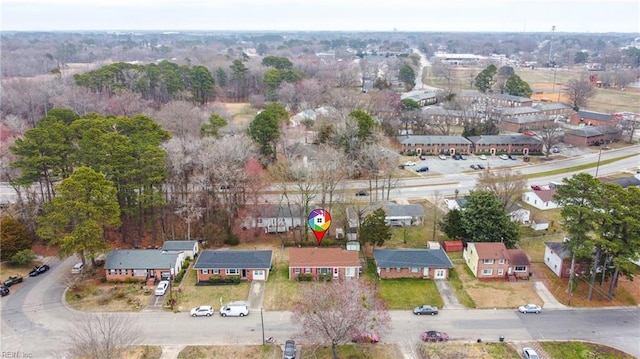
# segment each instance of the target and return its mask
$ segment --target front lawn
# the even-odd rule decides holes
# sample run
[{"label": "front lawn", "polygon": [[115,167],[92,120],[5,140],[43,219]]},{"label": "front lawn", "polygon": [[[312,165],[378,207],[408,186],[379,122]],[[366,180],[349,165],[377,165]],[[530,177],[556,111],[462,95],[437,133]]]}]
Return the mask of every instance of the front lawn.
[{"label": "front lawn", "polygon": [[434,281],[421,279],[406,278],[400,279],[381,279],[376,282],[377,294],[387,304],[387,308],[391,310],[396,309],[411,309],[419,305],[425,304],[434,305],[442,309],[444,303],[437,289]]},{"label": "front lawn", "polygon": [[503,359],[511,359],[521,358],[518,352],[508,344],[504,343],[470,343],[449,342],[445,343],[436,343],[422,344],[422,349],[428,359],[434,359],[465,358],[490,359],[498,358]]},{"label": "front lawn", "polygon": [[274,268],[270,274],[265,286],[265,290],[263,300],[263,307],[265,310],[274,311],[291,310],[294,303],[302,299],[300,296],[300,285],[310,285],[313,283],[301,283],[297,281],[290,281],[288,277],[288,262],[281,262],[273,266]]},{"label": "front lawn", "polygon": [[[196,286],[196,270],[189,269],[186,273],[185,277],[181,286],[175,287],[172,293],[173,298],[177,300],[174,311],[184,312],[188,311],[192,308],[203,305],[211,305],[218,310],[222,304],[232,301],[246,301],[249,294],[250,286],[250,282],[242,282],[239,284],[215,286]],[[165,297],[169,299],[169,293]]]},{"label": "front lawn", "polygon": [[177,357],[179,359],[194,359],[217,358],[233,358],[256,359],[278,359],[282,358],[282,351],[280,347],[276,345],[223,345],[219,346],[187,346],[181,351]]},{"label": "front lawn", "polygon": [[543,348],[552,358],[573,359],[589,359],[593,358],[604,359],[633,359],[634,357],[611,347],[585,342],[550,342],[544,341],[540,343]]},{"label": "front lawn", "polygon": [[[394,345],[376,344],[347,344],[345,345],[338,346],[337,350],[339,358],[358,359],[380,359],[395,358],[399,357],[397,347]],[[331,346],[319,346],[304,345],[302,348],[300,358],[309,358],[328,359],[332,358],[332,350]]]}]

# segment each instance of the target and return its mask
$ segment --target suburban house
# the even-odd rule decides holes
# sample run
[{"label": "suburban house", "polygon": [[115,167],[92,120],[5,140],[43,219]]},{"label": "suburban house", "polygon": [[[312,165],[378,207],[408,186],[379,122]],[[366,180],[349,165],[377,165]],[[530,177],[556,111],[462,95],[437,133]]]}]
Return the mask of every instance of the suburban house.
[{"label": "suburban house", "polygon": [[174,241],[171,240],[163,242],[162,251],[167,252],[184,252],[186,258],[192,259],[196,258],[199,252],[199,248],[198,241],[192,240],[180,240]]},{"label": "suburban house", "polygon": [[597,126],[595,127],[606,126],[614,127],[617,125],[618,121],[617,117],[612,114],[603,113],[591,111],[586,111],[580,110],[571,115],[570,120],[570,124],[574,125]]},{"label": "suburban house", "polygon": [[453,266],[451,261],[445,252],[441,247],[437,249],[399,249],[395,250],[389,249],[375,249],[373,253],[377,272],[380,278],[384,279],[389,278],[412,278],[435,279],[444,279],[448,278],[449,272]]},{"label": "suburban house", "polygon": [[289,250],[289,280],[297,280],[299,275],[310,275],[313,280],[317,280],[324,276],[333,279],[358,279],[361,268],[358,251],[353,251],[335,247],[324,248],[322,247],[315,247],[299,248],[291,247]]},{"label": "suburban house", "polygon": [[520,249],[507,249],[503,243],[499,242],[469,242],[463,253],[463,257],[467,265],[475,276],[480,280],[492,280],[507,279],[511,280],[520,279],[529,279],[530,262],[525,252]]},{"label": "suburban house", "polygon": [[471,153],[482,154],[484,153],[492,155],[501,154],[522,154],[520,155],[538,154],[542,154],[543,145],[542,141],[532,136],[520,135],[483,135],[479,136],[471,136],[467,138],[472,142],[471,147]]},{"label": "suburban house", "polygon": [[219,276],[223,279],[228,276],[237,276],[242,280],[250,281],[255,280],[267,280],[271,268],[272,258],[272,250],[205,250],[200,253],[194,267],[197,274],[197,282],[208,282],[210,277],[215,276]]},{"label": "suburban house", "polygon": [[427,106],[436,104],[438,101],[437,92],[433,91],[414,91],[412,92],[403,94],[401,97],[402,100],[406,99],[410,99],[415,101],[421,106]]},{"label": "suburban house", "polygon": [[[564,242],[545,242],[545,247],[544,262],[557,276],[565,278],[569,277],[571,273],[571,260],[572,262],[571,254],[564,246]],[[575,273],[580,274],[588,273],[588,267],[586,263],[582,262],[574,262]]]},{"label": "suburban house", "polygon": [[185,256],[184,252],[167,252],[156,249],[122,249],[120,250],[114,250],[108,253],[104,265],[105,276],[108,281],[123,280],[130,278],[134,278],[143,281],[154,283],[163,279],[171,278],[181,270],[185,260]]},{"label": "suburban house", "polygon": [[256,206],[252,213],[242,222],[242,229],[257,228],[264,229],[265,233],[282,233],[290,231],[293,228],[297,228],[303,225],[307,215],[303,213],[302,207],[298,205],[290,205],[282,204],[280,205],[269,204]]},{"label": "suburban house", "polygon": [[445,204],[449,210],[461,210],[466,205],[467,201],[465,198],[456,198],[454,199],[446,199],[444,200]]},{"label": "suburban house", "polygon": [[506,210],[509,216],[511,221],[524,225],[528,225],[530,223],[531,211],[527,209],[516,203],[515,203]]},{"label": "suburban house", "polygon": [[570,130],[566,132],[563,138],[564,143],[580,147],[595,146],[601,145],[607,143],[616,142],[620,140],[622,135],[622,131],[620,128],[612,127],[603,127],[586,126]]},{"label": "suburban house", "polygon": [[544,210],[555,209],[560,207],[557,203],[553,201],[553,197],[556,193],[556,189],[547,189],[543,188],[539,190],[528,191],[523,194],[522,201],[538,209]]},{"label": "suburban house", "polygon": [[619,185],[623,188],[627,188],[631,186],[636,186],[636,187],[640,186],[640,174],[635,174],[637,175],[620,178],[611,179],[609,178],[605,178],[599,179],[603,182],[614,183]]},{"label": "suburban house", "polygon": [[387,203],[384,207],[386,215],[385,220],[388,226],[416,226],[423,225],[425,215],[423,206],[419,204],[401,204]]}]

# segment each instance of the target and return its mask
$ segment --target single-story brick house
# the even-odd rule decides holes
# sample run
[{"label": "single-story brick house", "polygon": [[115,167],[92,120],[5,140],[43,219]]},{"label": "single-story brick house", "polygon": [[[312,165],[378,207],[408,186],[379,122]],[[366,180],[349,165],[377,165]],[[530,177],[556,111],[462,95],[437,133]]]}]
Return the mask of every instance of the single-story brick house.
[{"label": "single-story brick house", "polygon": [[224,278],[228,276],[237,276],[242,280],[248,281],[257,280],[267,280],[272,263],[272,250],[205,250],[200,253],[194,267],[197,274],[197,282],[208,282],[210,277],[217,276]]},{"label": "single-story brick house", "polygon": [[[567,278],[570,276],[571,262],[571,253],[564,246],[564,242],[545,242],[545,247],[544,262],[556,275],[563,278]],[[575,273],[581,275],[589,272],[588,264],[583,262],[577,261],[574,265]]]},{"label": "single-story brick house", "polygon": [[386,203],[384,207],[386,215],[385,218],[386,223],[391,226],[414,226],[423,225],[425,215],[423,206],[419,204],[402,204]]},{"label": "single-story brick house", "polygon": [[186,257],[192,259],[196,258],[199,252],[199,248],[198,241],[192,240],[171,240],[163,242],[162,251],[169,252],[184,252]]},{"label": "single-story brick house", "polygon": [[311,275],[314,280],[318,280],[319,276],[329,276],[333,279],[357,279],[361,268],[358,251],[346,250],[341,248],[333,247],[326,248],[320,247],[315,247],[299,248],[291,247],[289,250],[289,280],[297,280],[299,274]]},{"label": "single-story brick house", "polygon": [[114,250],[108,253],[104,265],[105,276],[108,281],[115,280],[124,280],[128,278],[134,278],[146,281],[153,279],[154,283],[162,279],[171,278],[181,270],[185,260],[185,254],[182,252],[166,252],[156,249],[123,249],[119,250]]},{"label": "single-story brick house", "polygon": [[469,242],[463,253],[463,257],[467,265],[475,276],[480,280],[495,280],[515,278],[521,278],[526,279],[529,277],[530,263],[528,257],[524,251],[519,249],[507,249],[503,243],[499,242]]},{"label": "single-story brick house", "polygon": [[399,249],[395,250],[385,249],[375,249],[373,253],[377,272],[380,278],[384,279],[389,278],[412,278],[435,279],[444,279],[448,278],[449,272],[453,266],[451,261],[445,252],[441,247],[437,249]]}]

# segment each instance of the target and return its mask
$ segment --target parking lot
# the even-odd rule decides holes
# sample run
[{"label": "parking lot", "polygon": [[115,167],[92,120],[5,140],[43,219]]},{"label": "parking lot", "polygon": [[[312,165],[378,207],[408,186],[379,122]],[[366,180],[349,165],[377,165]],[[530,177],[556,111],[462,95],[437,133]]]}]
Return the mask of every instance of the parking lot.
[{"label": "parking lot", "polygon": [[[516,156],[514,160],[504,160],[496,156],[488,156],[483,160],[477,156],[471,155],[464,158],[456,160],[450,156],[443,160],[436,156],[427,156],[423,161],[416,157],[405,157],[402,163],[406,163],[411,161],[416,163],[412,166],[405,166],[403,170],[413,172],[418,175],[439,174],[448,174],[479,171],[479,169],[473,169],[470,165],[480,165],[485,168],[494,168],[519,166],[524,164],[522,156]],[[417,172],[417,170],[427,166],[429,170],[425,172]]]}]

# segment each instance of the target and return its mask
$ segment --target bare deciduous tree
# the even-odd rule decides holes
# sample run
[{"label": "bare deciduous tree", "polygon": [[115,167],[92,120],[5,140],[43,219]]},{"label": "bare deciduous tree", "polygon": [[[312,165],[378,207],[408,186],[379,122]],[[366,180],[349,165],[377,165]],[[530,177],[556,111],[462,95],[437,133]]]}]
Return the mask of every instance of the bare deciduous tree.
[{"label": "bare deciduous tree", "polygon": [[559,143],[562,138],[564,132],[557,122],[550,122],[545,125],[538,132],[542,140],[544,146],[544,150],[546,158],[549,158],[553,147]]},{"label": "bare deciduous tree", "polygon": [[384,331],[390,327],[390,316],[382,301],[376,297],[375,289],[369,282],[358,280],[337,280],[317,285],[305,287],[301,296],[304,300],[295,304],[292,317],[293,323],[301,326],[305,338],[326,345],[331,345],[334,359],[337,359],[337,346],[351,341],[352,337],[365,331]]},{"label": "bare deciduous tree", "polygon": [[140,337],[140,330],[134,323],[133,319],[125,314],[119,313],[101,313],[97,314],[87,314],[73,321],[66,332],[71,343],[70,354],[76,358],[109,359],[120,358],[122,351],[128,346],[134,345]]},{"label": "bare deciduous tree", "polygon": [[574,110],[578,110],[581,107],[585,105],[588,100],[596,94],[595,88],[594,87],[585,74],[582,77],[569,80],[565,85],[564,90],[563,90],[571,102]]},{"label": "bare deciduous tree", "polygon": [[526,179],[519,171],[513,171],[509,168],[502,168],[494,170],[482,172],[478,177],[476,184],[476,189],[478,190],[491,192],[503,202],[503,209],[508,210],[518,201],[521,196],[526,185]]}]

